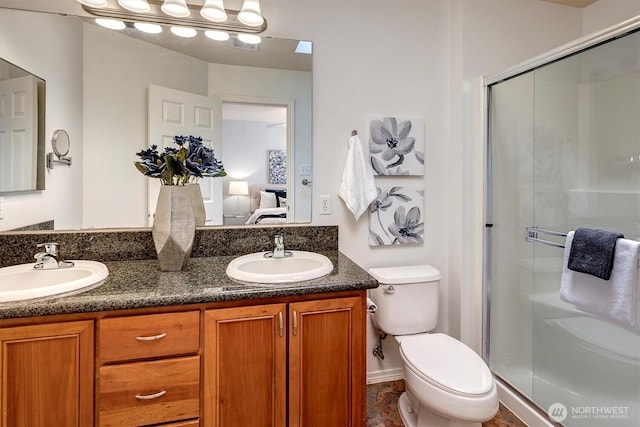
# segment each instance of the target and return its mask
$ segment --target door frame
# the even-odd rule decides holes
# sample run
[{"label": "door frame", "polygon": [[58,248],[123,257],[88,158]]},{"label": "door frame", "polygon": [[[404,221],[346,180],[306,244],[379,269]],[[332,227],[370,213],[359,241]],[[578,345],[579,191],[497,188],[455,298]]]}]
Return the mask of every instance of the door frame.
[{"label": "door frame", "polygon": [[[286,135],[287,165],[287,222],[292,222],[295,217],[295,172],[294,161],[295,157],[294,136],[294,121],[295,101],[291,99],[263,97],[223,94],[209,94],[222,101],[223,107],[225,102],[230,103],[279,107],[286,109],[287,126]],[[224,139],[221,143],[224,150]]]}]

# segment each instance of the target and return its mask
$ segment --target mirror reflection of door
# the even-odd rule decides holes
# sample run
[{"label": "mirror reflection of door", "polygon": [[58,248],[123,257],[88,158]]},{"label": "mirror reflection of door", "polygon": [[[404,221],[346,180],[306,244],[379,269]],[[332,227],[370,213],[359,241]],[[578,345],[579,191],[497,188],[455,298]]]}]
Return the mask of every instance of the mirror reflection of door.
[{"label": "mirror reflection of door", "polygon": [[[273,184],[276,188],[287,184],[287,164],[288,154],[287,123],[288,107],[284,105],[234,102],[223,101],[222,106],[223,125],[222,126],[223,160],[227,174],[224,178],[224,221],[226,225],[245,224],[256,208],[256,203],[251,203],[252,194],[234,194],[233,188],[237,182],[246,182],[250,192],[255,192],[257,187],[267,188]],[[233,189],[229,195],[230,184]]]},{"label": "mirror reflection of door", "polygon": [[37,147],[37,81],[32,75],[4,80],[0,79],[0,192],[32,190],[36,186],[37,161],[36,155]]},{"label": "mirror reflection of door", "polygon": [[[176,147],[172,138],[177,135],[191,135],[203,138],[203,144],[213,149],[217,158],[223,160],[221,142],[222,117],[221,112],[222,104],[219,99],[190,93],[155,85],[149,85],[149,126],[148,130],[149,146],[153,144],[158,145],[158,151],[162,152],[166,146]],[[222,203],[222,189],[223,183],[221,178],[205,178],[199,180],[205,208],[206,216],[205,225],[223,225]],[[148,179],[148,225],[152,226],[160,186],[159,179]]]}]

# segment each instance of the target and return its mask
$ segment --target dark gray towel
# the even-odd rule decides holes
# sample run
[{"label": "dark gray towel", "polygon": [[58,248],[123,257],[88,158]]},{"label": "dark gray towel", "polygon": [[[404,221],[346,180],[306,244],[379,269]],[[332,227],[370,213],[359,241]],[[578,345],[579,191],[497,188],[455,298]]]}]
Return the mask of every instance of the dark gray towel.
[{"label": "dark gray towel", "polygon": [[613,266],[615,247],[617,238],[625,238],[622,233],[586,228],[576,228],[570,250],[568,264],[568,268],[575,271],[592,275],[605,280],[609,280]]}]

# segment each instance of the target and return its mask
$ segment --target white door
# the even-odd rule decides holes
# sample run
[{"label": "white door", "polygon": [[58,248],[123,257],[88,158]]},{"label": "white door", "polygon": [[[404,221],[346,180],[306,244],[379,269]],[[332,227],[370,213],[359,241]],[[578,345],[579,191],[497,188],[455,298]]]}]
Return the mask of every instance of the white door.
[{"label": "white door", "polygon": [[[191,135],[201,137],[204,145],[213,149],[217,158],[222,160],[222,146],[221,142],[222,128],[222,102],[217,99],[150,84],[149,89],[149,116],[148,127],[149,146],[154,144],[158,146],[158,151],[162,152],[165,146],[177,146],[172,142],[175,135]],[[206,225],[223,225],[223,178],[201,178],[200,183],[206,214]],[[148,185],[148,199],[149,225],[152,226],[160,185],[159,180],[150,179]]]},{"label": "white door", "polygon": [[0,191],[14,191],[35,189],[37,176],[37,81],[32,75],[0,81]]}]

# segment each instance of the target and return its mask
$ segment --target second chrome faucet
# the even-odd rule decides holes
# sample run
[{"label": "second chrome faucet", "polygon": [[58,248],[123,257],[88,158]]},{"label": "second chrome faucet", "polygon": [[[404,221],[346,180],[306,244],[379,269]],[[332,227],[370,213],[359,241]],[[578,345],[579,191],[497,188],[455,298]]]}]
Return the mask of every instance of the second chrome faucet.
[{"label": "second chrome faucet", "polygon": [[292,256],[292,253],[290,251],[286,251],[285,249],[283,236],[280,234],[274,235],[274,244],[275,246],[272,252],[267,252],[263,255],[267,258],[283,258]]}]

